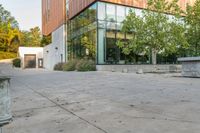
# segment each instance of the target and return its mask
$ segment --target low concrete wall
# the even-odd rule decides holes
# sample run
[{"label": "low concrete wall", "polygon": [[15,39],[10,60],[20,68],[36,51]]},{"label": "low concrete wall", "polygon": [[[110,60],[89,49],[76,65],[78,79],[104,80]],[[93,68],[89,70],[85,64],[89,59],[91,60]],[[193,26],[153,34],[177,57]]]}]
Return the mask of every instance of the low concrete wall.
[{"label": "low concrete wall", "polygon": [[200,57],[188,57],[186,58],[179,58],[178,61],[182,62],[182,76],[187,77],[196,77],[200,78]]},{"label": "low concrete wall", "polygon": [[160,73],[165,72],[181,72],[181,65],[97,65],[97,70],[100,71],[108,71],[125,72],[143,72],[145,73],[156,72]]}]

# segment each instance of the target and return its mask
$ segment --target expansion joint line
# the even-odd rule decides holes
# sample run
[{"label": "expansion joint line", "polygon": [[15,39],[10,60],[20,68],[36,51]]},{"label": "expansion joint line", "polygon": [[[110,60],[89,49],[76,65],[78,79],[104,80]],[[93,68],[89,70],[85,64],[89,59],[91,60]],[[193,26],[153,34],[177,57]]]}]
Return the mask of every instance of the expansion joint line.
[{"label": "expansion joint line", "polygon": [[33,89],[28,85],[26,85],[26,84],[21,82],[22,81],[17,80],[20,82],[25,86],[29,89],[33,91],[35,93],[41,96],[42,97],[43,97],[54,104],[58,107],[71,114],[74,116],[75,116],[81,120],[96,128],[104,133],[109,133],[100,127],[92,123],[85,119],[80,116],[79,116],[73,112],[64,107],[51,99],[48,97],[37,91]]}]

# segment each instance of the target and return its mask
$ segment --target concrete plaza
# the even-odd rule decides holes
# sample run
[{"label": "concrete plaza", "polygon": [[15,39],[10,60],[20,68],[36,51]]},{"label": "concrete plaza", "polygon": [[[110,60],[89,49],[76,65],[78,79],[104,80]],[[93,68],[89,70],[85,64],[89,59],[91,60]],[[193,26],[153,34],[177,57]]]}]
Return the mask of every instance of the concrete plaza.
[{"label": "concrete plaza", "polygon": [[87,72],[83,73],[75,72],[57,72],[42,70],[30,70],[14,69],[5,64],[0,64],[0,69],[1,73],[11,76],[11,88],[12,102],[13,122],[3,128],[3,133],[200,133],[200,79],[196,78],[185,78],[179,77],[179,74],[143,74],[139,75],[131,73],[94,72]]}]

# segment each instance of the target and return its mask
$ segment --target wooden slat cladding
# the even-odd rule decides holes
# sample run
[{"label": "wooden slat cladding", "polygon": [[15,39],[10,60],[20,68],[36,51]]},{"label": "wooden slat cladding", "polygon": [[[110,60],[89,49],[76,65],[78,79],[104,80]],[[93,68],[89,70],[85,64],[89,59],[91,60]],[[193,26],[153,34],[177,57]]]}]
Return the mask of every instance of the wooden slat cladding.
[{"label": "wooden slat cladding", "polygon": [[60,26],[65,23],[66,10],[65,7],[65,0],[42,0],[42,31],[43,35],[47,35],[51,33]]},{"label": "wooden slat cladding", "polygon": [[[147,0],[98,0],[100,1],[113,3],[118,4],[129,6],[140,8],[146,8],[147,6]],[[196,0],[179,0],[178,4],[184,11],[186,8],[187,3],[191,5],[193,5],[195,1]],[[171,1],[173,0],[169,0],[167,1]]]},{"label": "wooden slat cladding", "polygon": [[[99,1],[113,3],[123,5],[130,6],[138,8],[146,8],[147,4],[147,0],[69,0],[69,19],[70,19],[79,13],[85,8],[91,4],[92,3],[96,1]],[[191,5],[193,5],[195,0],[179,0],[178,5],[179,3],[179,5],[184,11],[186,8],[187,3]],[[168,0],[171,1],[173,0]]]},{"label": "wooden slat cladding", "polygon": [[91,4],[96,1],[98,0],[69,0],[69,18],[71,18],[78,14],[78,13]]},{"label": "wooden slat cladding", "polygon": [[99,1],[114,3],[124,5],[136,7],[141,8],[145,8],[146,4],[146,1],[148,0],[101,0]]},{"label": "wooden slat cladding", "polygon": [[[66,0],[42,0],[42,31],[44,35],[48,35],[64,23],[65,23],[66,13]],[[68,18],[70,19],[72,18],[83,10],[91,4],[97,1],[107,2],[117,4],[123,5],[140,8],[146,8],[147,4],[147,0],[69,0],[69,7]],[[188,3],[191,5],[193,5],[195,1],[196,0],[179,0],[179,6],[183,9],[187,8],[186,7],[186,3]],[[173,1],[171,0],[170,0],[168,1]]]}]

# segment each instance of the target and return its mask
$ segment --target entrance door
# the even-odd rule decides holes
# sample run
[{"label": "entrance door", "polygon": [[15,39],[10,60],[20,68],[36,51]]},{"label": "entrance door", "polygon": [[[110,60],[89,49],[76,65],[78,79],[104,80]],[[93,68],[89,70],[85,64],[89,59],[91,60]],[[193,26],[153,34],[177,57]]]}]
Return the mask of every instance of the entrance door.
[{"label": "entrance door", "polygon": [[24,68],[36,68],[36,55],[35,54],[31,55],[27,54],[29,55],[24,55]]},{"label": "entrance door", "polygon": [[43,60],[44,59],[40,58],[38,60],[38,68],[43,68]]}]

